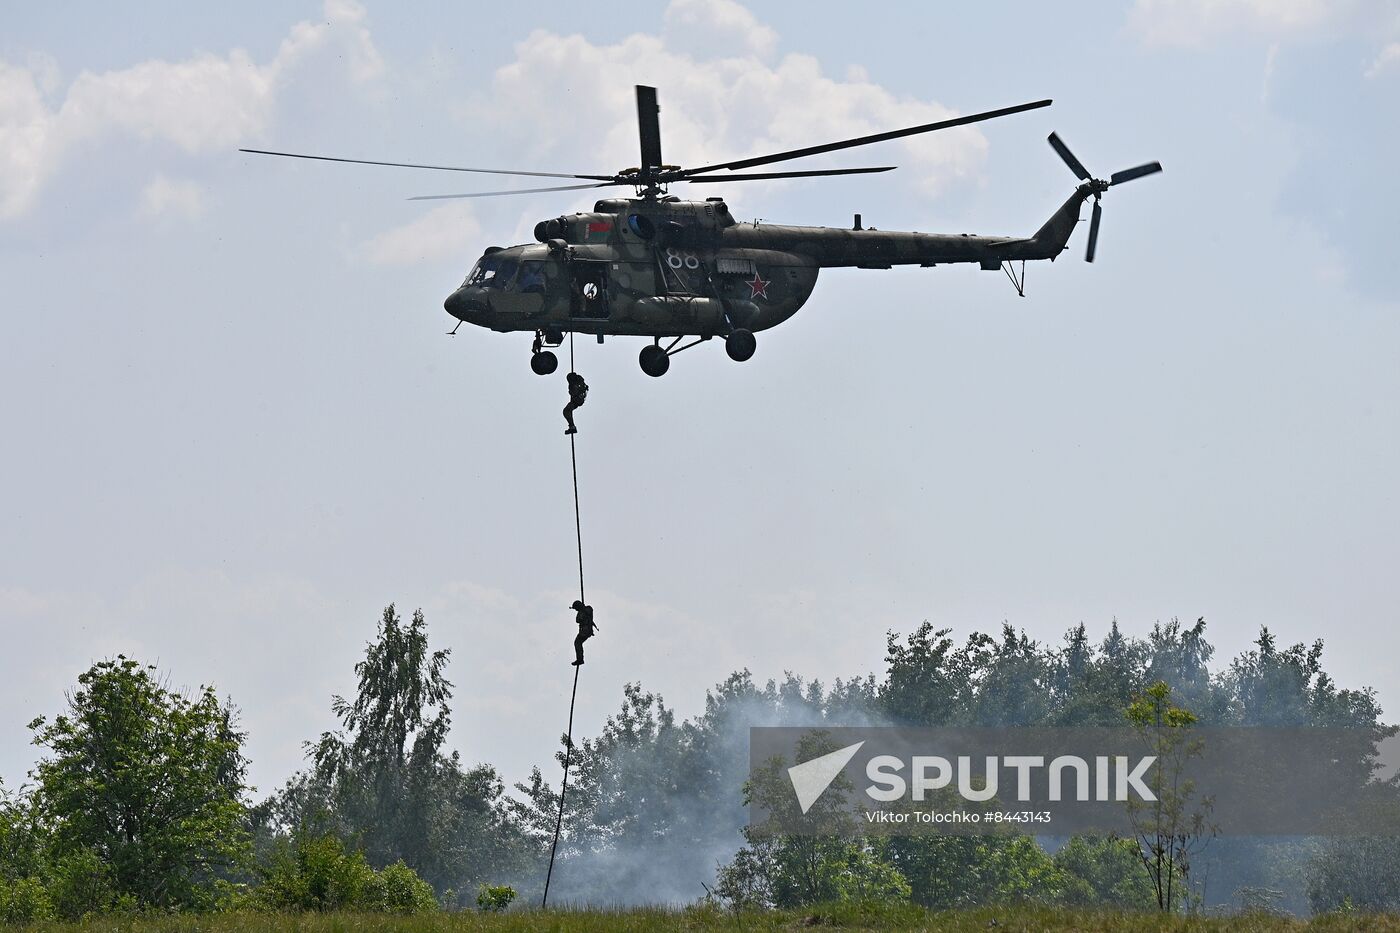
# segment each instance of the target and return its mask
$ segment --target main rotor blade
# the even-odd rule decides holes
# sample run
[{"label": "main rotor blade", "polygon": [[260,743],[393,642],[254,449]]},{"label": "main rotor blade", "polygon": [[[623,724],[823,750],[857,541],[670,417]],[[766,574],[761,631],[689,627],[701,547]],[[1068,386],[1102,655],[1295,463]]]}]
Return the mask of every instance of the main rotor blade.
[{"label": "main rotor blade", "polygon": [[644,173],[651,168],[659,168],[662,164],[659,124],[659,109],[655,87],[640,86],[636,87],[636,101],[640,142],[641,168]]},{"label": "main rotor blade", "polygon": [[950,119],[908,128],[881,133],[767,155],[685,170],[680,175],[689,176],[724,169],[732,170],[777,162],[885,141],[988,120],[1050,105],[1053,101],[1046,99],[1039,101]]},{"label": "main rotor blade", "polygon": [[1056,133],[1052,132],[1048,138],[1049,143],[1080,180],[1088,180],[1092,177],[1089,172],[1060,139]]},{"label": "main rotor blade", "polygon": [[722,183],[732,181],[787,178],[877,173],[895,170],[896,166],[875,167],[760,173],[747,173],[727,175],[688,177],[680,180],[692,183]]},{"label": "main rotor blade", "polygon": [[378,161],[323,156],[251,149],[239,149],[240,152],[313,160],[359,164],[461,172],[527,176],[590,179],[602,181],[610,180],[615,176],[607,175],[599,175],[506,170]]},{"label": "main rotor blade", "polygon": [[600,188],[620,184],[616,182],[602,182],[604,183],[506,190],[496,191],[411,197],[406,200],[415,201],[473,198],[535,193]]},{"label": "main rotor blade", "polygon": [[1114,173],[1110,177],[1109,184],[1114,185],[1148,175],[1163,171],[1160,162],[1152,162]]},{"label": "main rotor blade", "polygon": [[1086,251],[1086,261],[1092,263],[1094,259],[1101,217],[1101,203],[1095,199],[1092,215]]}]

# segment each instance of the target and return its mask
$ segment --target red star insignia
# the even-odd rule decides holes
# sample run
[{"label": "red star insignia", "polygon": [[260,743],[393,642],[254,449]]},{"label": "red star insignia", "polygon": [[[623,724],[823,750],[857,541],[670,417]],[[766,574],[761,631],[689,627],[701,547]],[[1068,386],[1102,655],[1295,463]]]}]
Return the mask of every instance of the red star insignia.
[{"label": "red star insignia", "polygon": [[757,271],[753,280],[745,283],[751,288],[751,299],[759,297],[767,298],[766,289],[771,284],[771,280],[762,280]]}]

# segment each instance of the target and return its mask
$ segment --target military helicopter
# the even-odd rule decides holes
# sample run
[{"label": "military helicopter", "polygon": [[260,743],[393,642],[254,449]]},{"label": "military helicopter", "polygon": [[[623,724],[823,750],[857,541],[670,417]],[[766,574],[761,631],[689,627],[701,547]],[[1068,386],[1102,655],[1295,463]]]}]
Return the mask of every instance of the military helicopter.
[{"label": "military helicopter", "polygon": [[731,360],[743,362],[755,355],[755,334],[791,318],[810,297],[822,267],[884,269],[905,264],[977,263],[982,270],[1004,271],[1019,295],[1024,295],[1024,262],[1056,258],[1065,248],[1086,199],[1094,198],[1085,259],[1094,260],[1101,215],[1100,197],[1112,186],[1161,171],[1157,161],[1113,173],[1107,180],[1094,177],[1055,134],[1048,141],[1082,183],[1042,227],[1029,237],[931,234],[864,229],[858,213],[850,229],[737,222],[723,197],[688,202],[666,192],[672,183],[721,183],[767,179],[882,173],[896,166],[753,172],[737,171],[993,119],[1051,105],[1048,99],[897,130],[689,169],[663,162],[656,88],[636,86],[641,165],[612,174],[570,174],[385,162],[248,149],[243,152],[314,160],[475,173],[577,179],[584,184],[417,197],[410,200],[432,200],[631,186],[635,197],[598,199],[591,211],[558,216],[536,224],[534,244],[489,248],[443,305],[459,324],[464,322],[502,332],[534,332],[531,369],[546,376],[559,366],[554,351],[570,333],[651,337],[638,356],[642,371],[656,378],[668,372],[671,356],[719,336]]}]

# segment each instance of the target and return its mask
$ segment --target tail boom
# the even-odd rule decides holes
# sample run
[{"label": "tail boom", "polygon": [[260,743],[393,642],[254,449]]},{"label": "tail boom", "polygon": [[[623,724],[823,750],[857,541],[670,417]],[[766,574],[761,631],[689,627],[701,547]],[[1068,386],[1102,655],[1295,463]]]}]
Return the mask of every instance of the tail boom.
[{"label": "tail boom", "polygon": [[722,247],[779,250],[807,255],[821,267],[888,268],[895,265],[933,265],[974,262],[993,270],[1003,261],[1054,259],[1064,248],[1079,219],[1080,206],[1093,193],[1091,184],[1082,184],[1033,236],[1017,238],[966,234],[957,235],[861,229],[755,224],[736,224],[721,231]]}]

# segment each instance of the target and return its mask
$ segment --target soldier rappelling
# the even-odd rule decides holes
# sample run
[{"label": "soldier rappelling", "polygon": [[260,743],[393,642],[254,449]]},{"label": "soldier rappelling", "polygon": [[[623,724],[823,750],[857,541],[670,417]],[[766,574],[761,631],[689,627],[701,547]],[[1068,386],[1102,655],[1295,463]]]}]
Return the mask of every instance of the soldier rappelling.
[{"label": "soldier rappelling", "polygon": [[579,630],[574,642],[576,660],[572,663],[574,667],[584,664],[583,643],[594,635],[597,628],[593,620],[593,608],[576,599],[569,607],[576,610],[576,620]]},{"label": "soldier rappelling", "polygon": [[578,433],[573,417],[573,412],[586,402],[589,387],[581,375],[572,371],[567,374],[569,401],[563,410],[563,415],[568,425],[565,434],[572,435]]}]

